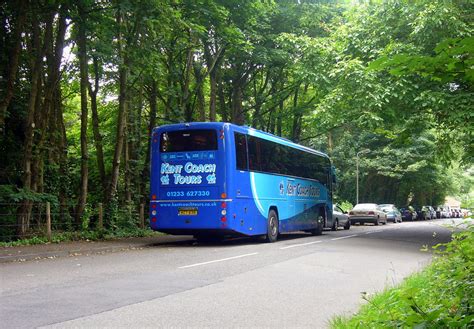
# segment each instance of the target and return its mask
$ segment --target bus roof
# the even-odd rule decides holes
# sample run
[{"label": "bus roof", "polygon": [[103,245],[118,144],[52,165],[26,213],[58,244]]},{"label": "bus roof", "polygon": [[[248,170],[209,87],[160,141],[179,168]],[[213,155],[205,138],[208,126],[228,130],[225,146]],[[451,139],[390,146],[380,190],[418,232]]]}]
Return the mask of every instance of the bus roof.
[{"label": "bus roof", "polygon": [[269,140],[292,147],[316,154],[323,157],[329,158],[327,154],[293,142],[285,138],[274,135],[270,133],[247,126],[240,126],[232,123],[222,122],[187,122],[185,123],[170,124],[157,127],[153,128],[153,132],[158,131],[162,132],[167,131],[177,130],[193,128],[202,129],[216,128],[218,129],[223,127],[228,126],[235,130],[254,136]]}]

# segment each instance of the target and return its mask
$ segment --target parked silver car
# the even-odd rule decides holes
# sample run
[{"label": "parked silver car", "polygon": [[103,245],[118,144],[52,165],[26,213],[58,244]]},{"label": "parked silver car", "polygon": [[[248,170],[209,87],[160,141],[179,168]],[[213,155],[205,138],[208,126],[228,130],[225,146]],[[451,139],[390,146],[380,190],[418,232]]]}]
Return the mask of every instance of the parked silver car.
[{"label": "parked silver car", "polygon": [[355,206],[349,213],[349,218],[352,225],[358,222],[361,224],[368,223],[372,223],[375,225],[380,225],[378,223],[387,224],[387,214],[383,211],[381,207],[374,203],[360,203]]},{"label": "parked silver car", "polygon": [[427,209],[426,210],[429,216],[429,219],[436,219],[436,213],[435,209],[431,206],[424,206],[422,207]]},{"label": "parked silver car", "polygon": [[338,205],[333,205],[333,225],[331,229],[334,231],[336,231],[338,227],[342,227],[346,230],[349,230],[351,225],[351,221],[349,220],[349,216],[346,211],[345,213]]},{"label": "parked silver car", "polygon": [[379,204],[379,207],[381,207],[383,212],[384,211],[387,215],[387,220],[395,223],[402,222],[402,215],[401,213],[395,205],[391,204]]}]

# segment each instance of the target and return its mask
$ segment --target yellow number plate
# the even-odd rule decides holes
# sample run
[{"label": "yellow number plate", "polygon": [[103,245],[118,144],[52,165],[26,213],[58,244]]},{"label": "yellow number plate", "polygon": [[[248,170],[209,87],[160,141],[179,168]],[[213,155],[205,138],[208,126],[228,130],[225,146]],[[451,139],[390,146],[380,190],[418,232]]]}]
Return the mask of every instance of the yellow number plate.
[{"label": "yellow number plate", "polygon": [[178,209],[178,215],[181,216],[194,216],[198,214],[197,208],[188,208],[186,209]]}]

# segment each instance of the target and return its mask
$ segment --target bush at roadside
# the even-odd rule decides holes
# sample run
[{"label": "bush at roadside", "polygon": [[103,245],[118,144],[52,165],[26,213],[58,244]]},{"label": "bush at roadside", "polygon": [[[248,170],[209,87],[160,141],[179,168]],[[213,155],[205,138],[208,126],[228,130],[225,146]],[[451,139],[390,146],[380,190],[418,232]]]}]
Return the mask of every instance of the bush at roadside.
[{"label": "bush at roadside", "polygon": [[[59,243],[69,241],[73,241],[84,240],[88,241],[109,240],[120,238],[145,237],[150,236],[160,235],[163,233],[155,232],[148,228],[145,229],[135,228],[133,229],[115,229],[105,230],[105,229],[93,231],[88,230],[72,232],[53,233],[51,243]],[[0,247],[10,247],[28,245],[46,244],[49,243],[48,238],[43,235],[35,236],[30,238],[7,242],[0,242]]]},{"label": "bush at roadside", "polygon": [[436,256],[432,264],[422,271],[409,277],[399,286],[370,297],[364,295],[363,298],[368,302],[351,318],[337,317],[331,321],[331,328],[474,328],[474,224],[468,224],[462,230],[455,233],[451,242],[434,246]]}]

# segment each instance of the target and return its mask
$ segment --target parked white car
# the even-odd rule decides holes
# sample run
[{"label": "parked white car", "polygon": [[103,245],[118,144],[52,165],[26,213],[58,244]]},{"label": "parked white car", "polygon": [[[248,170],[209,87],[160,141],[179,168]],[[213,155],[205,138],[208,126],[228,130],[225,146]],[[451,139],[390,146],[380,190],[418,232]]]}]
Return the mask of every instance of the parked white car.
[{"label": "parked white car", "polygon": [[349,216],[346,211],[345,213],[338,205],[333,205],[333,225],[331,229],[334,231],[336,231],[338,227],[342,227],[346,230],[349,230],[351,225],[351,221],[349,220]]},{"label": "parked white car", "polygon": [[375,225],[380,225],[378,223],[387,224],[387,214],[383,211],[381,207],[374,203],[360,203],[355,206],[349,213],[349,217],[352,225],[358,222],[361,224],[368,223],[372,223]]}]

